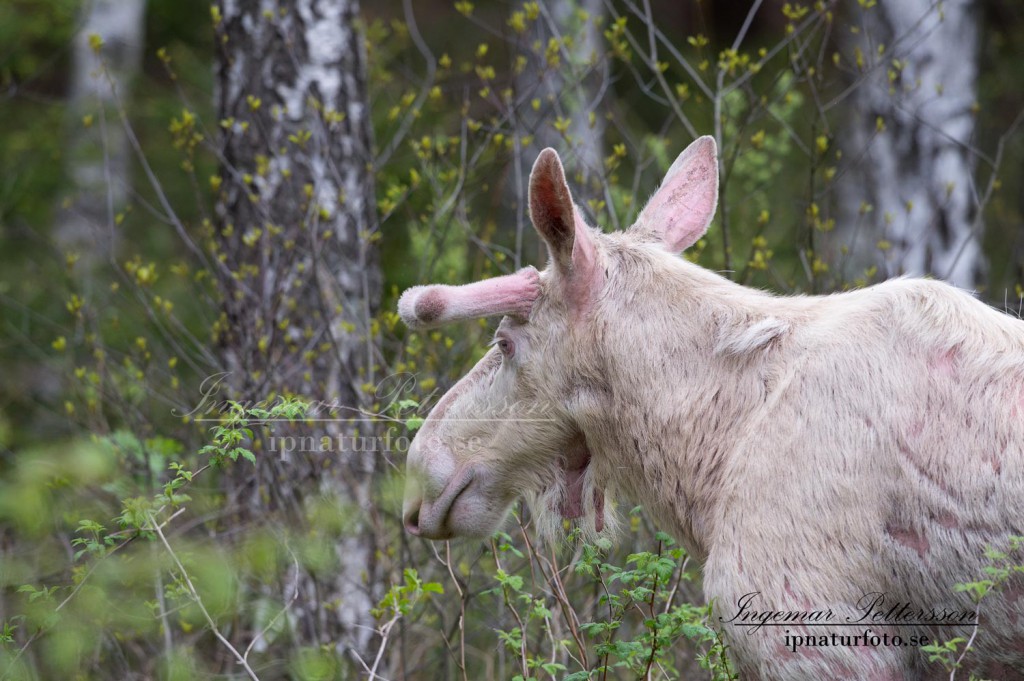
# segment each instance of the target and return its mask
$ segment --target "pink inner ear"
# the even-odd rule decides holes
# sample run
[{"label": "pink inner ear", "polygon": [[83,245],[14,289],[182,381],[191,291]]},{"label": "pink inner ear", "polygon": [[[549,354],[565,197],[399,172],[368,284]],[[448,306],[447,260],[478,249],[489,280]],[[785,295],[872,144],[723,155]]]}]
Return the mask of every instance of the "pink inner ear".
[{"label": "pink inner ear", "polygon": [[658,235],[671,251],[680,252],[695,243],[706,231],[714,215],[718,198],[718,171],[715,142],[712,137],[702,137],[693,143],[683,152],[670,169],[661,186],[641,213],[637,225]]},{"label": "pink inner ear", "polygon": [[534,268],[529,267],[512,274],[461,286],[447,286],[443,285],[419,286],[408,289],[399,300],[398,311],[403,320],[410,328],[423,329],[435,327],[452,321],[508,314],[527,319],[540,292],[539,274]]}]

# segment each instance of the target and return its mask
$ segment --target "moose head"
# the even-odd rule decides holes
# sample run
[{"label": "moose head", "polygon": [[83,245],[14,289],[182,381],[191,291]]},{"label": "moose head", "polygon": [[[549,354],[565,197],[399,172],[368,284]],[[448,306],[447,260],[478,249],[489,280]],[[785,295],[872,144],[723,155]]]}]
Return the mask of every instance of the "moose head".
[{"label": "moose head", "polygon": [[529,213],[534,227],[547,246],[550,260],[543,272],[529,267],[512,274],[462,286],[420,286],[407,290],[399,301],[399,313],[409,327],[421,330],[464,319],[501,316],[490,352],[435,405],[410,447],[403,517],[408,532],[434,540],[463,536],[484,537],[497,530],[516,498],[527,497],[538,523],[552,531],[571,518],[590,534],[601,532],[612,519],[605,498],[606,488],[614,487],[614,463],[601,455],[610,443],[603,441],[601,422],[616,395],[608,376],[610,352],[627,357],[636,350],[609,336],[630,317],[622,311],[642,308],[636,300],[658,294],[650,279],[658,258],[672,258],[704,235],[717,205],[718,172],[715,139],[701,136],[679,156],[632,228],[609,236],[587,225],[574,203],[559,156],[553,149],[543,149],[535,163],[529,181]]}]

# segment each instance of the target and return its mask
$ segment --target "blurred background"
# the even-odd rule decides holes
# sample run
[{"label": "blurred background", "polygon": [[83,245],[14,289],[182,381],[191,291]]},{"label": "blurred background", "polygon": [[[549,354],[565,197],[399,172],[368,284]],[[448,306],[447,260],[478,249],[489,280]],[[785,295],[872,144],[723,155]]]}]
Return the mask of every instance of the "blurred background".
[{"label": "blurred background", "polygon": [[493,323],[473,323],[417,335],[406,331],[393,311],[398,292],[416,283],[475,281],[546,260],[525,211],[527,173],[541,147],[556,147],[587,220],[609,231],[628,227],[679,151],[700,134],[715,135],[721,154],[721,202],[709,234],[684,256],[744,284],[783,293],[827,293],[907,274],[940,277],[1019,317],[1024,296],[1023,134],[1024,7],[1012,1],[540,0],[536,2],[353,0],[5,0],[0,6],[0,590],[0,679],[279,679],[734,678],[699,590],[699,568],[636,507],[620,507],[626,529],[613,546],[538,545],[524,510],[492,541],[431,544],[404,535],[400,517],[405,447],[433,403],[484,351]]}]

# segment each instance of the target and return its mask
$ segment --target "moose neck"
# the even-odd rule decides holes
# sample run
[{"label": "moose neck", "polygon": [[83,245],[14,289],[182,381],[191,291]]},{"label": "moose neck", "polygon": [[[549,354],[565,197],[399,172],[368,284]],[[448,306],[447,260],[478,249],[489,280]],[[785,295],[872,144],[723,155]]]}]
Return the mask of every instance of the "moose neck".
[{"label": "moose neck", "polygon": [[727,509],[718,508],[736,458],[737,443],[768,388],[764,377],[772,372],[774,333],[783,333],[789,322],[769,314],[776,299],[740,286],[669,254],[655,253],[638,274],[635,260],[610,271],[609,291],[596,314],[603,321],[600,341],[603,404],[586,419],[584,428],[597,463],[613,494],[644,505],[664,530],[672,532],[695,558],[703,562],[714,540],[717,521]]}]

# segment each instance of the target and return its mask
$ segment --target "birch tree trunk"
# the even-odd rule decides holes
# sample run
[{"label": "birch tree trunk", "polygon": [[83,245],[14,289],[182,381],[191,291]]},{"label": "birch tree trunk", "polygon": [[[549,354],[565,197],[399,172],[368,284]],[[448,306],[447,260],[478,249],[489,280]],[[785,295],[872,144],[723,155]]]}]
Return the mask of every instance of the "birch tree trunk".
[{"label": "birch tree trunk", "polygon": [[[515,160],[517,177],[523,178],[538,154],[545,146],[558,148],[576,174],[573,180],[578,192],[577,200],[585,206],[588,199],[605,199],[606,183],[603,162],[603,138],[605,119],[599,108],[604,90],[609,86],[608,60],[604,57],[598,20],[605,14],[604,0],[549,0],[540,2],[538,18],[524,32],[520,48],[526,61],[516,77],[516,125],[519,139],[530,138],[530,143],[517,148]],[[521,257],[523,238],[530,240],[534,251],[541,246],[528,228],[524,232],[525,212],[518,209],[517,236],[517,257]],[[525,185],[520,182],[514,185],[516,206],[524,206],[526,202]],[[565,121],[564,131],[555,129],[555,121]]]},{"label": "birch tree trunk", "polygon": [[877,257],[879,241],[888,274],[933,275],[970,290],[978,284],[984,268],[976,195],[972,181],[973,162],[971,150],[975,121],[978,32],[976,10],[971,0],[953,0],[939,4],[929,0],[882,1],[867,10],[849,1],[851,24],[860,30],[848,36],[848,54],[860,64],[863,81],[856,84],[844,147],[847,158],[858,160],[842,195],[845,228],[840,232],[858,269]]},{"label": "birch tree trunk", "polygon": [[[98,264],[108,261],[113,254],[117,241],[114,225],[114,215],[126,202],[130,185],[130,157],[126,133],[115,111],[115,102],[128,98],[129,86],[140,70],[144,35],[145,0],[94,0],[82,6],[82,27],[74,39],[69,107],[75,132],[70,141],[67,166],[72,194],[70,201],[58,214],[54,236],[59,249],[79,255],[77,269],[86,279]],[[93,44],[90,36],[98,36],[103,42],[102,48]]]},{"label": "birch tree trunk", "polygon": [[[339,653],[371,660],[375,625],[368,611],[378,600],[375,532],[370,495],[378,458],[373,451],[351,451],[354,437],[372,435],[372,424],[355,420],[367,399],[361,386],[373,384],[377,349],[370,322],[378,307],[381,284],[375,236],[377,232],[365,59],[361,37],[356,28],[358,0],[218,0],[216,17],[220,54],[216,72],[218,117],[225,126],[218,238],[223,260],[233,275],[222,280],[224,307],[220,340],[234,395],[244,400],[260,400],[288,392],[341,409],[315,413],[323,421],[290,434],[314,438],[318,451],[264,452],[254,472],[242,470],[229,493],[250,519],[281,518],[313,539],[311,550],[327,547],[332,556],[328,563],[303,561],[295,578],[299,595],[290,612],[294,635],[302,645],[334,645]],[[332,523],[309,522],[326,511]],[[335,443],[331,451],[323,451],[323,436]]]},{"label": "birch tree trunk", "polygon": [[[534,61],[517,76],[518,93],[524,102],[539,98],[541,105],[534,115],[528,115],[533,106],[523,108],[528,117],[521,121],[524,126],[536,134],[531,151],[538,151],[546,146],[564,145],[563,137],[552,124],[559,117],[569,120],[565,135],[582,171],[588,176],[601,173],[603,119],[596,109],[600,95],[599,87],[600,75],[597,71],[606,67],[602,52],[600,32],[596,20],[605,14],[603,0],[550,0],[543,4],[539,19],[532,27],[529,38],[531,44],[539,44],[542,49],[534,57]],[[544,60],[548,53],[557,54],[569,62],[569,68],[554,68]],[[553,38],[564,45],[556,52],[549,49]]]}]

